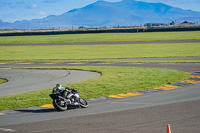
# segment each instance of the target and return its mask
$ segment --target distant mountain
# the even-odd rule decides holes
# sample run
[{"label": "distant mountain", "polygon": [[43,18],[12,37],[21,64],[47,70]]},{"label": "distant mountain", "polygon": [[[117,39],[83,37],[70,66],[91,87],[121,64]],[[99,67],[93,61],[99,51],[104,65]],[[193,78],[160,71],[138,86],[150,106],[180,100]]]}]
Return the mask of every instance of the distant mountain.
[{"label": "distant mountain", "polygon": [[0,29],[4,29],[4,27],[6,27],[10,26],[10,23],[4,22],[1,20],[0,21]]},{"label": "distant mountain", "polygon": [[146,23],[169,23],[176,20],[176,22],[189,21],[200,21],[200,12],[189,10],[185,10],[160,3],[151,3],[143,2],[132,0],[123,0],[120,2],[113,2],[99,1],[79,9],[74,9],[65,13],[61,15],[52,15],[42,19],[34,19],[29,21],[23,20],[25,21],[17,21],[13,23],[5,23],[0,20],[0,29],[35,29],[64,28],[69,28],[81,26],[95,27],[106,26],[128,26],[143,25]]}]

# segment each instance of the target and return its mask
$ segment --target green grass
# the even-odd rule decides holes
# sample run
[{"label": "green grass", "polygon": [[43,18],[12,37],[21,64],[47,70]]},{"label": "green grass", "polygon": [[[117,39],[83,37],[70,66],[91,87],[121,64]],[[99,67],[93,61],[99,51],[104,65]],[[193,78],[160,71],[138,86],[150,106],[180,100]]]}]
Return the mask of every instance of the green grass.
[{"label": "green grass", "polygon": [[8,82],[6,79],[0,79],[0,84],[2,84]]},{"label": "green grass", "polygon": [[[74,60],[69,63],[74,63],[72,62],[77,63],[111,63],[109,64],[116,63],[126,63],[130,64],[133,63],[131,64],[138,63],[164,63],[162,64],[169,63],[200,63],[200,60],[120,60],[119,58],[119,60],[103,61],[76,61]],[[60,63],[62,63],[61,61]]]},{"label": "green grass", "polygon": [[27,36],[6,36],[8,37],[2,36],[0,38],[0,44],[17,44],[36,43],[64,43],[91,42],[111,42],[130,41],[150,41],[169,40],[189,40],[200,39],[200,31],[183,31],[181,32],[157,32],[137,33],[103,33],[79,34],[74,34],[54,35],[47,35]]},{"label": "green grass", "polygon": [[[90,66],[86,67],[62,67],[50,68],[53,69],[71,69],[86,70],[99,72],[103,75],[94,79],[71,84],[65,86],[76,88],[80,93],[82,97],[87,99],[97,97],[104,96],[108,96],[114,94],[124,93],[138,91],[156,87],[164,85],[181,81],[189,78],[190,76],[183,72],[175,70],[163,69],[145,68],[123,67],[97,67]],[[0,97],[0,110],[4,110],[22,108],[33,106],[40,106],[40,105],[52,103],[52,101],[48,95],[52,92],[52,89],[41,90],[32,92],[24,93],[10,96]]]},{"label": "green grass", "polygon": [[120,60],[105,61],[98,62],[100,63],[123,63],[121,62],[130,63],[200,63],[200,60],[122,60],[118,59]]},{"label": "green grass", "polygon": [[18,62],[25,61],[30,61],[36,62],[46,60],[50,61],[51,60],[62,60],[85,59],[104,59],[125,58],[129,58],[162,57],[185,57],[200,56],[200,52],[199,51],[200,47],[200,43],[178,43],[174,44],[138,44],[110,45],[68,45],[62,46],[64,45],[58,46],[8,46],[10,47],[5,46],[1,46],[0,53],[0,61],[5,61],[3,62],[9,61],[14,61]]}]

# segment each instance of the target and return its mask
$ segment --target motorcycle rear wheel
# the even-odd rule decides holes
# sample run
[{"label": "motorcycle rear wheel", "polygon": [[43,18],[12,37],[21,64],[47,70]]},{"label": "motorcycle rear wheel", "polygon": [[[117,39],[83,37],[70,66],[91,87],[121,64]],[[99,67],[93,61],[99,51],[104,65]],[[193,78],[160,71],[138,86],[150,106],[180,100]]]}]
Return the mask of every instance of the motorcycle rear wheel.
[{"label": "motorcycle rear wheel", "polygon": [[59,111],[64,111],[68,109],[68,108],[67,104],[63,104],[65,105],[63,106],[59,104],[60,100],[56,99],[53,100],[53,105],[56,110]]},{"label": "motorcycle rear wheel", "polygon": [[88,107],[88,103],[85,99],[81,98],[80,99],[80,106],[83,108],[87,108]]}]

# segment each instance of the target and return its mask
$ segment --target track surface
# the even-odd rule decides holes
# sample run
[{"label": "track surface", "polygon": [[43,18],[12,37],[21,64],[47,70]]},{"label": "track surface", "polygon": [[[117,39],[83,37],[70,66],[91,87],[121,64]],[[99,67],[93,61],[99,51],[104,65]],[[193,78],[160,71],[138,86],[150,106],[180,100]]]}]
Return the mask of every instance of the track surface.
[{"label": "track surface", "polygon": [[0,68],[0,78],[4,78],[10,81],[6,83],[0,85],[0,97],[3,96],[11,95],[25,92],[38,90],[42,88],[44,89],[49,88],[54,88],[57,83],[64,84],[68,84],[80,81],[86,80],[100,76],[100,74],[99,73],[83,71],[67,70],[43,70],[15,69],[10,69]]},{"label": "track surface", "polygon": [[[173,90],[153,93],[149,93],[145,95],[121,99],[103,100],[97,102],[91,102],[89,108],[85,109],[73,109],[63,112],[57,112],[53,109],[47,109],[35,111],[31,110],[27,111],[21,110],[22,113],[10,115],[0,116],[0,132],[16,132],[22,133],[29,132],[52,133],[56,132],[63,133],[69,132],[80,133],[84,132],[93,133],[99,132],[100,133],[108,133],[112,132],[119,133],[123,132],[146,133],[157,133],[166,132],[166,127],[168,123],[171,124],[172,132],[191,133],[200,133],[199,123],[200,125],[200,83],[195,85],[189,86]],[[144,67],[167,68],[185,71],[194,72],[200,72],[200,63],[189,63],[167,64],[152,63],[140,64],[132,64],[119,63],[115,64],[101,64],[102,65],[107,65],[140,67]],[[66,64],[55,64],[53,65],[66,66]],[[34,64],[36,66],[43,66],[45,65],[39,64]],[[91,64],[89,65],[99,66],[100,64]],[[16,65],[20,67],[24,65],[22,65]],[[34,65],[32,64],[24,66]]]},{"label": "track surface", "polygon": [[[179,70],[187,72],[199,72],[200,67],[200,63],[59,63],[51,64],[39,63],[23,64],[10,63],[1,65],[0,66],[5,67],[46,67],[63,66],[61,67],[68,66],[122,66],[139,67],[158,68],[165,68]],[[199,57],[195,57],[195,58],[199,58],[200,61],[200,59]],[[159,59],[158,57],[157,59]]]},{"label": "track surface", "polygon": [[[199,130],[198,126],[200,121],[200,96],[199,85],[195,85],[183,88],[170,91],[158,92],[140,96],[127,98],[123,99],[109,100],[91,103],[88,109],[73,109],[63,112],[57,112],[53,109],[46,109],[34,112],[30,110],[23,113],[16,114],[5,116],[1,116],[0,123],[1,121],[1,125],[11,125],[2,127],[3,128],[17,130],[15,131],[21,133],[26,132],[41,132],[45,133],[50,132],[67,132],[65,131],[74,132],[121,132],[125,131],[132,132],[136,132],[140,133],[146,131],[144,132],[152,133],[153,132],[158,133],[162,132],[166,130],[166,126],[169,122],[171,124],[174,132],[180,132],[184,133],[186,131],[197,133]],[[21,123],[27,123],[25,124],[19,124]],[[17,124],[19,125],[12,125]],[[79,128],[76,130],[74,129]]]},{"label": "track surface", "polygon": [[[109,102],[91,104],[89,109],[82,109],[70,110],[67,112],[58,113],[56,112],[35,114],[31,113],[29,117],[26,116],[29,114],[25,114],[22,116],[18,116],[17,120],[26,123],[17,125],[5,126],[2,128],[12,130],[18,133],[30,133],[34,132],[43,133],[53,133],[57,132],[62,133],[81,133],[85,132],[90,133],[109,133],[113,132],[120,133],[124,132],[133,133],[166,133],[166,125],[170,122],[173,133],[199,133],[200,131],[199,125],[200,121],[199,115],[200,109],[200,102],[199,100],[183,102],[164,105],[157,106],[153,106],[150,102],[146,103],[142,103],[138,102],[138,98],[136,98],[131,100],[131,99]],[[42,120],[38,122],[28,123],[31,122],[26,120],[31,118],[40,116]],[[124,111],[118,111],[114,110],[112,106],[124,107],[130,107],[130,108],[124,108]],[[98,105],[98,109],[102,108],[111,111],[106,113],[101,113],[97,110],[93,108],[97,107]],[[44,121],[46,118],[50,119],[54,114],[54,117],[61,119],[49,120]],[[15,120],[14,118],[9,118],[5,119],[10,121]],[[152,107],[144,107],[144,105],[148,105]],[[94,114],[90,114],[92,109]],[[152,96],[148,96],[147,98],[152,98]],[[132,107],[136,107],[134,109],[130,109]],[[107,108],[108,105],[112,107]],[[145,108],[139,108],[139,106],[143,107]],[[79,116],[80,113],[84,115]],[[87,110],[90,113],[86,113]]]}]

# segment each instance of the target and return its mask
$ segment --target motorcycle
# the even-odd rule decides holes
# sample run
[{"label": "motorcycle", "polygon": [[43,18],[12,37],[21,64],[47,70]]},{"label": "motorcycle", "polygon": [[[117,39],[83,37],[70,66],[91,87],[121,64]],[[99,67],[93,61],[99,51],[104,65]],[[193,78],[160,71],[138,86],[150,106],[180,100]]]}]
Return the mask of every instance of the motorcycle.
[{"label": "motorcycle", "polygon": [[60,111],[64,111],[68,109],[70,108],[68,107],[78,107],[87,108],[88,106],[88,102],[84,99],[80,97],[78,93],[74,93],[73,90],[63,89],[65,90],[59,90],[55,92],[53,90],[52,94],[48,95],[53,99],[53,105],[56,110]]}]

